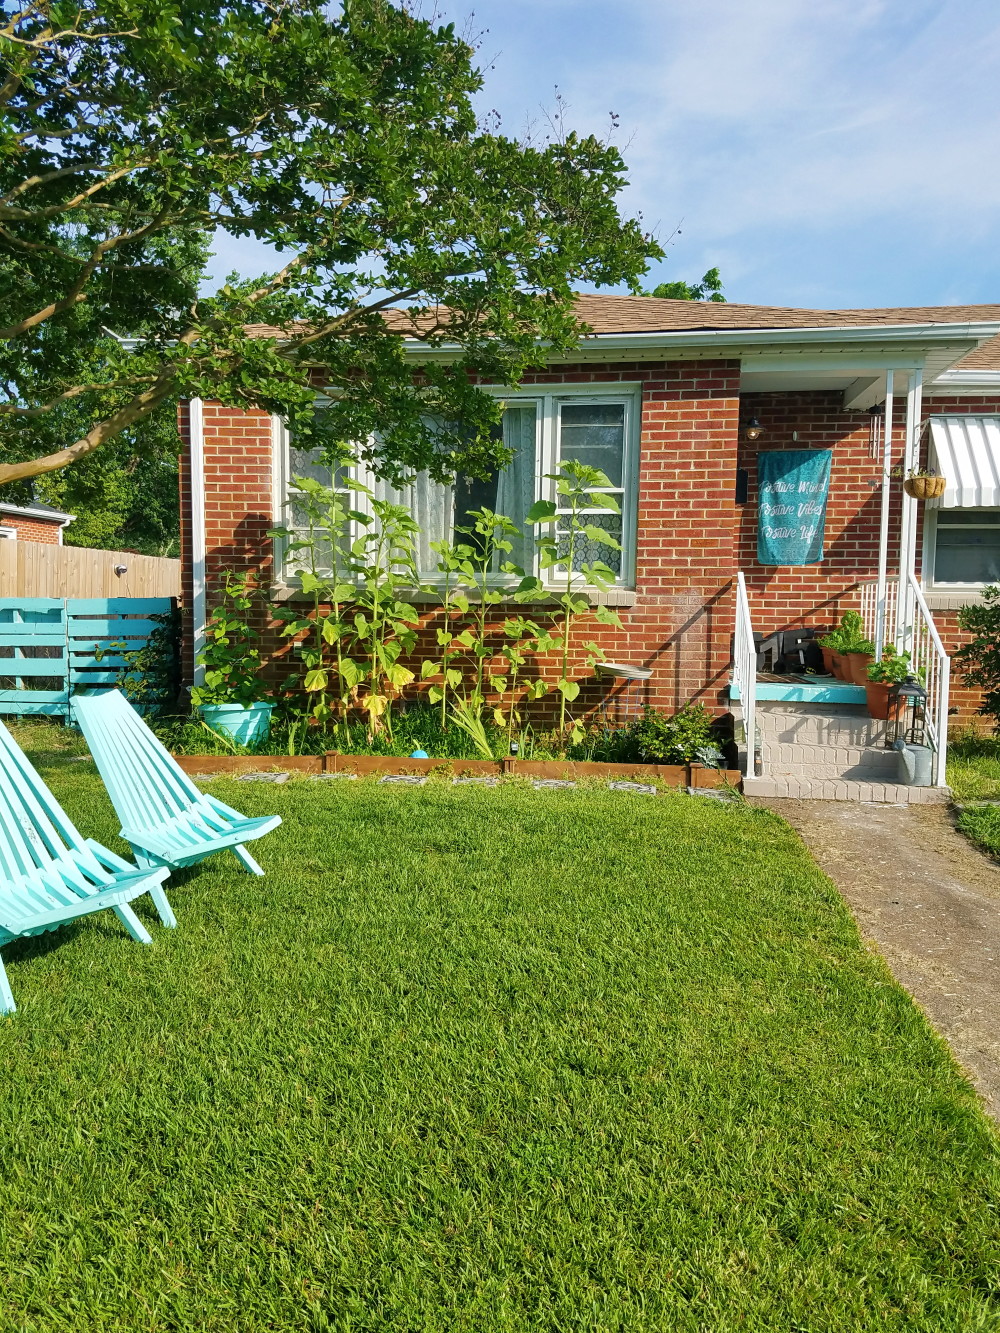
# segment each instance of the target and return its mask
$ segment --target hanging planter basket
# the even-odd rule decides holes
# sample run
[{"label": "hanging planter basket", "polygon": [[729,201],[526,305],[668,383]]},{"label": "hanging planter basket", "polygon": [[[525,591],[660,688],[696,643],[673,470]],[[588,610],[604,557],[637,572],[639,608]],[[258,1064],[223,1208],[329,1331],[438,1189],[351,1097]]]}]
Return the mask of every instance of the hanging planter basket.
[{"label": "hanging planter basket", "polygon": [[908,495],[915,499],[922,501],[940,498],[945,492],[947,481],[945,477],[938,475],[924,475],[908,477],[903,482],[904,489]]}]

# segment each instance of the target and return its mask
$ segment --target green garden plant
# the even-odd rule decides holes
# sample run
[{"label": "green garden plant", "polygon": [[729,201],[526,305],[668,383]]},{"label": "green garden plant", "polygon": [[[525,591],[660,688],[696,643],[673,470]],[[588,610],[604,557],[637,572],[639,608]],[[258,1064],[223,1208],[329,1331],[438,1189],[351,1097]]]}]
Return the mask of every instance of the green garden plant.
[{"label": "green garden plant", "polygon": [[[543,572],[552,570],[563,586],[554,598],[559,608],[554,617],[553,646],[561,649],[560,674],[554,685],[560,694],[559,731],[567,732],[567,705],[580,695],[580,683],[568,675],[574,630],[580,617],[591,611],[591,601],[584,589],[606,592],[614,582],[615,573],[604,561],[578,561],[578,553],[584,541],[620,551],[620,543],[605,529],[590,520],[596,513],[620,513],[619,505],[612,495],[606,493],[612,483],[602,471],[577,460],[569,460],[555,473],[546,476],[555,483],[556,501],[537,501],[526,516],[529,523],[553,528],[535,539]],[[552,599],[540,579],[525,578],[517,595],[521,600]],[[622,628],[618,614],[606,606],[596,606],[592,611],[597,622]],[[595,642],[584,643],[589,665],[603,659],[604,653]],[[576,742],[583,738],[583,726],[576,720],[571,720],[569,740]]]},{"label": "green garden plant", "polygon": [[[351,506],[345,493],[306,476],[293,478],[290,502],[306,522],[304,537],[286,527],[273,530],[269,535],[283,541],[286,558],[291,557],[292,572],[299,578],[303,594],[311,598],[311,610],[305,615],[294,605],[271,605],[272,616],[284,626],[281,637],[298,638],[293,650],[305,669],[301,684],[311,701],[302,718],[302,729],[309,717],[324,726],[332,719],[337,729],[344,723],[353,697],[347,681],[352,674],[344,671],[345,645],[350,629],[344,612],[357,598],[355,554],[350,544],[351,524],[369,524],[369,516]],[[345,454],[340,465],[349,466],[354,460]],[[354,482],[352,488],[354,492],[367,489]],[[331,709],[331,693],[336,705]]]},{"label": "green garden plant", "polygon": [[1000,735],[1000,585],[990,585],[983,590],[979,604],[968,604],[960,608],[958,615],[959,627],[973,637],[955,653],[954,658],[961,670],[964,683],[983,692],[983,698],[978,710],[980,714],[992,718],[994,732]]},{"label": "green garden plant", "polygon": [[246,706],[266,699],[270,692],[259,675],[260,665],[259,635],[251,624],[252,610],[262,595],[252,572],[240,575],[228,571],[221,599],[211,614],[205,628],[205,645],[197,657],[197,663],[205,668],[203,684],[190,692],[194,706],[236,703]]},{"label": "green garden plant", "polygon": [[923,681],[926,674],[923,668],[914,673],[909,651],[898,652],[894,645],[888,644],[883,649],[881,661],[870,663],[867,669],[868,679],[874,683],[885,684],[901,684],[911,676]]}]

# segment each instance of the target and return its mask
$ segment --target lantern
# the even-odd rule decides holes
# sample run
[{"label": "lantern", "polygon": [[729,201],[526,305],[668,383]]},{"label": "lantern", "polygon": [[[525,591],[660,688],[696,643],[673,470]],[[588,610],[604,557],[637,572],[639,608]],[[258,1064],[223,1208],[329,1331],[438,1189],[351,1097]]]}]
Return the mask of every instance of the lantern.
[{"label": "lantern", "polygon": [[891,746],[900,740],[904,745],[926,747],[926,691],[912,674],[908,676],[891,690],[886,741]]}]

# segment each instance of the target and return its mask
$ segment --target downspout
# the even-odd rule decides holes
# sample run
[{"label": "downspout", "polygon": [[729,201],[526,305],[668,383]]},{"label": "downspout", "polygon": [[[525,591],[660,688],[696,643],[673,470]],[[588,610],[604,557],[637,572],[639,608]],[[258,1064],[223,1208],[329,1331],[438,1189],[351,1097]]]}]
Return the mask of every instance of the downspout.
[{"label": "downspout", "polygon": [[887,370],[885,380],[885,399],[882,453],[882,469],[879,556],[875,637],[875,661],[881,660],[886,625],[888,550],[890,507],[890,473],[892,438],[893,402],[893,370]]},{"label": "downspout", "polygon": [[206,544],[203,399],[193,397],[189,404],[191,527],[192,587],[192,617],[191,626],[194,664],[193,679],[196,687],[204,683],[204,667],[197,664],[197,658],[204,645],[206,616]]}]

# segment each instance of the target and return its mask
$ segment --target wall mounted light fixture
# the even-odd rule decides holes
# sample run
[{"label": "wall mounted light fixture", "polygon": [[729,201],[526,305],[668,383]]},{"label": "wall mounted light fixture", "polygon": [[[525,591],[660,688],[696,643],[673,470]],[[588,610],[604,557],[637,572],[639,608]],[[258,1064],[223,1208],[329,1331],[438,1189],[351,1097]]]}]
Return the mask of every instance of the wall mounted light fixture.
[{"label": "wall mounted light fixture", "polygon": [[764,430],[756,416],[752,416],[745,424],[744,429],[745,438],[749,441],[755,441],[760,438]]}]

